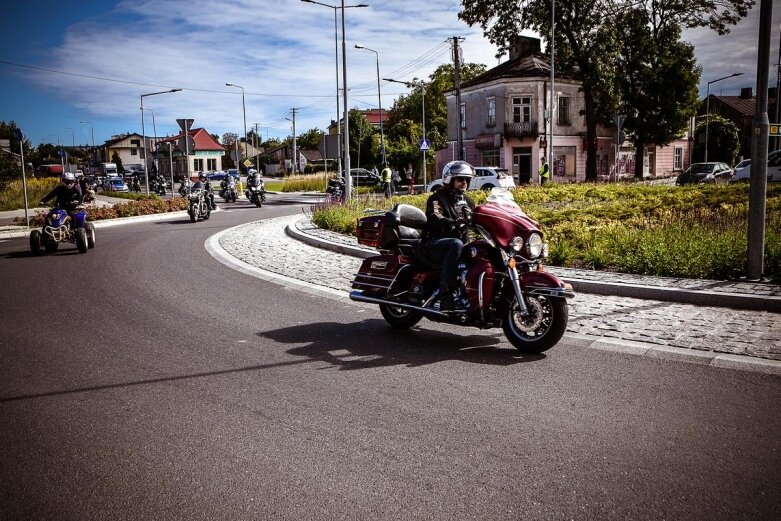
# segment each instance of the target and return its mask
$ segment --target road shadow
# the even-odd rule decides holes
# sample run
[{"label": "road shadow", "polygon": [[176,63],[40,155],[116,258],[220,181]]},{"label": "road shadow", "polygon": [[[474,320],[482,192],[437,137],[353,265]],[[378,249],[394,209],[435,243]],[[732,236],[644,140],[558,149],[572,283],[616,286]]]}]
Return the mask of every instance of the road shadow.
[{"label": "road shadow", "polygon": [[445,361],[459,360],[469,363],[504,366],[543,360],[545,355],[523,355],[513,348],[502,347],[495,333],[468,334],[469,329],[454,326],[454,333],[415,328],[408,330],[395,329],[382,320],[370,319],[355,323],[341,324],[320,322],[300,325],[257,333],[259,337],[270,339],[277,342],[300,345],[286,351],[290,354],[328,363],[342,370],[366,369],[399,365],[414,367]]}]

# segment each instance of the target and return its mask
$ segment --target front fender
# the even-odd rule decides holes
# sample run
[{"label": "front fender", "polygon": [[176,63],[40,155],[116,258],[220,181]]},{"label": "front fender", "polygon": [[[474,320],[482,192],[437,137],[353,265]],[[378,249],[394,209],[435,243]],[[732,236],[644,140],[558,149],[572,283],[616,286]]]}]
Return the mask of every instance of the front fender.
[{"label": "front fender", "polygon": [[564,282],[556,276],[546,272],[536,271],[532,271],[519,274],[520,284],[526,294],[531,295],[540,295],[552,297],[569,298],[573,298],[575,294],[571,285]]}]

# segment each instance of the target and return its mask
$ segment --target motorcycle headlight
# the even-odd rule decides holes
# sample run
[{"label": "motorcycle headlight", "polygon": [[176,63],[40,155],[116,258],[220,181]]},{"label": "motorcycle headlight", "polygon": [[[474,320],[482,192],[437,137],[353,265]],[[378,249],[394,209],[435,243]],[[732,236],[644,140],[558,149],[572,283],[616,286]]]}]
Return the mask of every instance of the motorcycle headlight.
[{"label": "motorcycle headlight", "polygon": [[543,253],[544,245],[541,235],[536,233],[532,233],[528,238],[526,242],[526,252],[529,258],[534,259],[539,257]]},{"label": "motorcycle headlight", "polygon": [[509,246],[516,252],[520,252],[524,245],[524,240],[520,237],[516,236],[510,241]]}]

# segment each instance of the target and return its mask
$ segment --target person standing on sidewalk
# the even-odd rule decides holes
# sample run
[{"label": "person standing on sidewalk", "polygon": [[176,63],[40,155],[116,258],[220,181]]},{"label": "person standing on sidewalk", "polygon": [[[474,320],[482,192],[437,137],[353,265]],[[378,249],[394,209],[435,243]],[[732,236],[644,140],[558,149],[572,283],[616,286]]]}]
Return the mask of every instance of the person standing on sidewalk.
[{"label": "person standing on sidewalk", "polygon": [[406,175],[409,189],[408,192],[410,195],[414,194],[415,174],[411,163],[408,163],[405,173]]},{"label": "person standing on sidewalk", "polygon": [[541,158],[541,164],[539,170],[540,184],[543,185],[547,183],[550,179],[551,175],[549,166],[545,157]]},{"label": "person standing on sidewalk", "polygon": [[386,198],[393,196],[392,173],[390,167],[386,164],[382,171],[381,176],[381,180],[383,184],[384,192]]}]

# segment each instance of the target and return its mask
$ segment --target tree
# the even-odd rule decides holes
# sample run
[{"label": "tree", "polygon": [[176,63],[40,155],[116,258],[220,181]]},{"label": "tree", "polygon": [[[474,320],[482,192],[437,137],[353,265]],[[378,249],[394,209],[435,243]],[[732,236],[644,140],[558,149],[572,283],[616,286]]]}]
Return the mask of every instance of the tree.
[{"label": "tree", "polygon": [[681,28],[676,24],[661,24],[659,17],[650,17],[644,9],[628,9],[617,16],[617,27],[620,31],[621,50],[618,62],[617,89],[622,99],[623,111],[627,115],[624,126],[635,146],[635,177],[642,178],[644,149],[646,145],[666,145],[678,139],[696,112],[699,102],[697,86],[700,79],[700,69],[696,64],[693,46],[681,41]]},{"label": "tree", "polygon": [[577,65],[580,71],[585,102],[586,142],[586,179],[596,180],[596,125],[610,117],[615,98],[609,94],[615,82],[605,82],[605,74],[615,70],[615,64],[609,61],[615,49],[612,39],[616,31],[616,18],[619,13],[637,8],[645,11],[657,28],[672,24],[687,28],[709,27],[721,35],[729,32],[729,27],[745,16],[755,0],[634,0],[630,2],[615,0],[526,0],[519,6],[518,0],[462,0],[462,10],[458,17],[471,25],[479,24],[490,41],[497,45],[500,55],[509,49],[515,36],[525,29],[531,29],[542,35],[550,46],[551,22],[551,7],[555,1],[555,29],[554,34],[557,64],[570,67]]},{"label": "tree", "polygon": [[322,139],[323,135],[323,131],[315,127],[297,136],[297,145],[300,149],[317,150]]},{"label": "tree", "polygon": [[[708,120],[708,161],[715,162],[724,162],[730,165],[734,165],[737,159],[741,145],[739,129],[733,122],[716,114],[710,114]],[[698,123],[694,132],[696,157],[704,161],[705,149],[706,120],[702,118]]]},{"label": "tree", "polygon": [[117,168],[117,172],[124,172],[124,168],[120,157],[116,151],[114,151],[111,157],[111,162],[115,164]]}]

